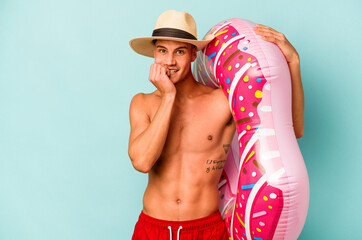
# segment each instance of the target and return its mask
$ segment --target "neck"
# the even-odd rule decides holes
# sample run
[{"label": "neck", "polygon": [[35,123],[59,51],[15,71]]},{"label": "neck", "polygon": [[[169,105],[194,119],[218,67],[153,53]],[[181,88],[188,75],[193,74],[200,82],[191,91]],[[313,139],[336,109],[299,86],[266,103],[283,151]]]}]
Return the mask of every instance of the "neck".
[{"label": "neck", "polygon": [[192,74],[191,69],[189,73],[186,77],[186,78],[180,81],[175,84],[176,90],[176,100],[179,101],[183,101],[193,97],[195,89],[197,88],[197,83]]}]

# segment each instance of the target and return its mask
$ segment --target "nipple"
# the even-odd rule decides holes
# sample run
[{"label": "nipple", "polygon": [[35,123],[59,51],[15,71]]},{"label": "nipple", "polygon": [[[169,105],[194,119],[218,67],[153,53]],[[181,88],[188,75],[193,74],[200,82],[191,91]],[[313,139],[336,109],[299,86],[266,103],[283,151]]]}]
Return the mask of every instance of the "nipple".
[{"label": "nipple", "polygon": [[210,134],[208,137],[208,140],[212,140],[212,136]]}]

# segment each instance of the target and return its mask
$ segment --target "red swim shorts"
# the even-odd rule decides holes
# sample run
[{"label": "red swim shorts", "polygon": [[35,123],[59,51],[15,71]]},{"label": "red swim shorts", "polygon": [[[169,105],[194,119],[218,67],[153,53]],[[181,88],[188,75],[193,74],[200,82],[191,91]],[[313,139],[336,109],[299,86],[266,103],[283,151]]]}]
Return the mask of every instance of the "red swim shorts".
[{"label": "red swim shorts", "polygon": [[169,221],[165,220],[157,219],[145,214],[142,210],[138,220],[135,226],[134,232],[131,240],[151,240],[155,239],[160,240],[227,240],[229,239],[227,230],[225,224],[219,211],[216,212],[208,216],[202,218],[185,221]]}]

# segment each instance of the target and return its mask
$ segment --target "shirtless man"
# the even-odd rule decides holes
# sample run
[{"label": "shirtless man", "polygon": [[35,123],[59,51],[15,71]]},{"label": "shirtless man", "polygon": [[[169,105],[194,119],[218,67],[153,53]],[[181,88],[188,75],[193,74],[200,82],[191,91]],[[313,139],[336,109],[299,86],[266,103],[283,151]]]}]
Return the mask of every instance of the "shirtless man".
[{"label": "shirtless man", "polygon": [[[174,38],[176,33],[161,32],[157,30],[170,26],[170,22],[177,22],[187,18],[189,22],[194,21],[190,14],[173,11],[167,11],[159,17],[154,32],[154,38],[148,38],[152,45],[152,49],[142,50],[150,47],[136,42],[130,43],[132,48],[138,53],[155,58],[155,62],[151,65],[149,80],[158,90],[148,94],[139,93],[134,96],[130,105],[130,119],[131,129],[129,141],[129,155],[134,168],[139,171],[148,174],[148,185],[144,194],[143,205],[139,220],[136,225],[132,239],[172,239],[172,233],[185,239],[228,239],[227,231],[218,209],[219,201],[218,184],[227,155],[224,150],[223,145],[231,143],[236,128],[227,99],[221,89],[215,89],[196,82],[191,71],[191,63],[196,59],[196,52],[213,39],[211,38],[204,41],[190,40],[187,35],[179,35],[176,42]],[[290,68],[292,80],[293,121],[295,133],[298,139],[303,135],[304,123],[304,99],[301,81],[298,53],[282,34],[261,24],[254,31],[263,36],[265,40],[276,43],[285,55]],[[207,171],[208,163],[210,159],[219,161],[217,170]],[[184,26],[176,27],[196,36],[196,25],[193,31]],[[168,23],[163,26],[162,21]]]}]

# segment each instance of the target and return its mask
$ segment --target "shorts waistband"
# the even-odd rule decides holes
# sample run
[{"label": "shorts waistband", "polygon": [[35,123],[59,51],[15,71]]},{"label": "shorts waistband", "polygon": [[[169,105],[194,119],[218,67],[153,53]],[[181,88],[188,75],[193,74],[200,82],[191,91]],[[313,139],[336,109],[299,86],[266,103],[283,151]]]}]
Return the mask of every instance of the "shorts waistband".
[{"label": "shorts waistband", "polygon": [[196,219],[189,220],[185,221],[173,221],[165,220],[154,218],[146,214],[142,211],[139,217],[139,221],[152,225],[154,227],[161,229],[167,230],[170,225],[172,229],[176,229],[180,226],[182,226],[182,229],[186,231],[191,230],[200,230],[205,228],[209,228],[213,226],[216,226],[223,222],[222,217],[220,212],[218,211],[208,216]]}]

